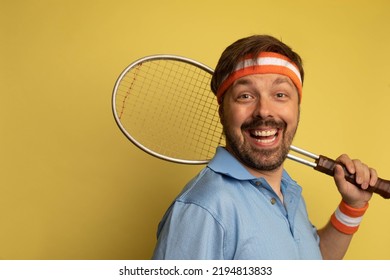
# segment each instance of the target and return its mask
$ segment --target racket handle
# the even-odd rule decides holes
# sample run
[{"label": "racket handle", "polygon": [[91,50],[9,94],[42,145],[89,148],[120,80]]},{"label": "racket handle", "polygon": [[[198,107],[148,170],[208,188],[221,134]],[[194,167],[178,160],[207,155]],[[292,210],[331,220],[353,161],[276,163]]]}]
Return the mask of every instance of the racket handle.
[{"label": "racket handle", "polygon": [[[347,181],[359,187],[355,180],[355,175],[348,172],[345,167],[340,163],[333,160],[324,156],[320,155],[316,162],[317,166],[313,168],[316,170],[329,175],[332,176],[334,175],[334,171],[336,164],[341,165],[343,168],[346,175],[345,177]],[[379,178],[375,186],[369,186],[366,190],[370,192],[376,193],[386,199],[390,198],[390,181]]]}]

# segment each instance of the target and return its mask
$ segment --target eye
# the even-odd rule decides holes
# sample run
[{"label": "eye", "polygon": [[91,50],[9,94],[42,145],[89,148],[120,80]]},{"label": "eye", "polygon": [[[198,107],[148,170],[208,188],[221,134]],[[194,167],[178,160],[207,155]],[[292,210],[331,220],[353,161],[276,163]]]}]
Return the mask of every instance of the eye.
[{"label": "eye", "polygon": [[278,99],[284,99],[288,97],[288,95],[287,94],[282,92],[279,92],[275,94],[275,97]]},{"label": "eye", "polygon": [[244,101],[248,101],[253,99],[255,97],[252,94],[245,92],[243,93],[242,93],[237,96],[237,100]]},{"label": "eye", "polygon": [[238,95],[236,101],[237,102],[244,104],[252,103],[255,98],[252,94],[248,93],[242,93]]},{"label": "eye", "polygon": [[251,98],[250,94],[246,93],[242,94],[237,98],[240,99],[247,99]]}]

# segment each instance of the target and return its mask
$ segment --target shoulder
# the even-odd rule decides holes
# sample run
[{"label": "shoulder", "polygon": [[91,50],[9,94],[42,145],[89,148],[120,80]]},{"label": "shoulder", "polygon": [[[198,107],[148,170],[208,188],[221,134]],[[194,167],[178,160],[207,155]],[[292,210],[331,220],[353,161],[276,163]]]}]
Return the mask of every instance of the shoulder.
[{"label": "shoulder", "polygon": [[212,212],[212,209],[216,207],[220,210],[223,207],[229,207],[229,201],[233,200],[239,193],[241,182],[228,176],[215,172],[207,166],[194,178],[187,184],[181,193],[176,199],[175,201],[187,204],[194,204]]}]

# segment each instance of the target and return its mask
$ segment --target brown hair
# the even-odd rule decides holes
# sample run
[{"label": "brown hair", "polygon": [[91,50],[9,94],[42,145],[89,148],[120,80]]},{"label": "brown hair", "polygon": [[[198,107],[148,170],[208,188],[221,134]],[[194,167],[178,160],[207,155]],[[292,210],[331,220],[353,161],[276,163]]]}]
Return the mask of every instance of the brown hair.
[{"label": "brown hair", "polygon": [[224,79],[225,78],[232,73],[236,65],[241,59],[247,55],[251,55],[255,58],[262,52],[273,52],[281,54],[287,57],[296,64],[301,75],[302,83],[303,85],[304,75],[304,71],[301,57],[288,46],[279,40],[269,35],[255,35],[240,39],[235,42],[226,48],[222,54],[218,62],[211,80],[211,89],[215,95]]}]

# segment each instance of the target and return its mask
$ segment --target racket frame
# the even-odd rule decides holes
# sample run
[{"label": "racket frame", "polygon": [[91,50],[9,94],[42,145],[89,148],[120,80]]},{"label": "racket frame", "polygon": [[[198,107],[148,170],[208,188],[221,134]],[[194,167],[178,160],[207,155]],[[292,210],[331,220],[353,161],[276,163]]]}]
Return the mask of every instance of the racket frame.
[{"label": "racket frame", "polygon": [[117,95],[118,90],[122,80],[127,74],[130,71],[137,66],[145,62],[149,62],[155,60],[171,60],[188,63],[201,69],[207,72],[211,75],[213,74],[214,70],[206,65],[199,62],[195,60],[185,57],[176,55],[168,54],[157,54],[143,57],[133,62],[124,69],[117,79],[114,86],[112,97],[112,111],[116,122],[118,126],[124,135],[136,146],[143,151],[157,158],[176,163],[192,165],[200,165],[207,164],[211,159],[199,160],[194,160],[180,159],[167,156],[156,152],[150,149],[141,143],[130,134],[126,129],[121,122],[119,115],[116,109]]}]

